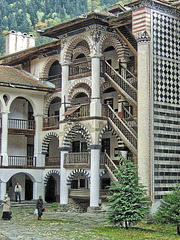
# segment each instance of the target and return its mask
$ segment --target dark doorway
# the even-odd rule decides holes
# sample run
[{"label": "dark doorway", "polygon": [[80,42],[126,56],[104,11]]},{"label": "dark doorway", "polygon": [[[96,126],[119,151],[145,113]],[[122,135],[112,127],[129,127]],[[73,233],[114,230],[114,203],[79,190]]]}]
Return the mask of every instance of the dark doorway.
[{"label": "dark doorway", "polygon": [[80,152],[80,141],[73,141],[72,144],[72,152]]},{"label": "dark doorway", "polygon": [[102,152],[105,152],[106,149],[106,153],[110,156],[110,138],[103,138],[102,141]]},{"label": "dark doorway", "polygon": [[32,183],[31,179],[26,179],[25,182],[25,200],[32,200],[33,198],[33,181]]},{"label": "dark doorway", "polygon": [[56,197],[55,192],[56,182],[54,178],[52,177],[54,176],[50,176],[48,180],[46,188],[45,197],[46,202],[56,202]]}]

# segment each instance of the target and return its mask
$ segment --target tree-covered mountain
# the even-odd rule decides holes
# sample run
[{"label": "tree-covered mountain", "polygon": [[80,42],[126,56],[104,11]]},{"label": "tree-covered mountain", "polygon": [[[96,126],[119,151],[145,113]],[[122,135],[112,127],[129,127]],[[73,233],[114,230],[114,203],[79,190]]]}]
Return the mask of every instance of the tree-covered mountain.
[{"label": "tree-covered mountain", "polygon": [[[43,43],[50,39],[39,38],[36,32],[36,29],[40,29],[54,25],[68,20],[95,9],[98,8],[102,10],[106,10],[110,6],[117,3],[115,0],[20,0],[16,1],[12,0],[0,0],[0,56],[4,55],[5,43],[5,35],[8,31],[13,30],[22,32],[31,33],[36,37],[36,45]],[[119,1],[125,3],[130,2],[130,0],[125,0],[123,1]]]}]

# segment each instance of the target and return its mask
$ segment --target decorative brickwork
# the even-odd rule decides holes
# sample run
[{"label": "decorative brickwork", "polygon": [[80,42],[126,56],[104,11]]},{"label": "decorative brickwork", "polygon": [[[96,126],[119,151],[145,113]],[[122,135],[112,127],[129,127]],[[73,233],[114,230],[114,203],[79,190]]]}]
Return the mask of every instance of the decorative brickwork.
[{"label": "decorative brickwork", "polygon": [[83,174],[88,180],[90,183],[90,177],[91,179],[89,172],[87,170],[81,169],[75,169],[75,170],[71,172],[68,176],[67,181],[67,185],[71,185],[72,180],[73,180],[76,175]]},{"label": "decorative brickwork", "polygon": [[158,12],[153,12],[153,79],[154,101],[154,192],[154,199],[161,199],[164,194],[169,193],[176,184],[176,183],[180,181],[180,161],[179,157],[180,151],[180,138],[179,134],[180,118],[180,98],[179,74],[180,68],[180,62],[179,58],[180,54],[180,27],[179,20],[165,14]]},{"label": "decorative brickwork", "polygon": [[53,137],[57,137],[55,138],[59,139],[59,135],[57,133],[51,132],[47,134],[44,138],[42,142],[42,154],[47,154],[48,150],[48,147],[50,142]]}]

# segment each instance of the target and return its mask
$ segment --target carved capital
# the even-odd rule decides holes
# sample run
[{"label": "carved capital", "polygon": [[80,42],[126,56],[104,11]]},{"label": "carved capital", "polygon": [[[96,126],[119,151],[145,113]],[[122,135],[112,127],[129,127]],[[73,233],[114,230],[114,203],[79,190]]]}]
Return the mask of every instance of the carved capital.
[{"label": "carved capital", "polygon": [[137,39],[138,43],[149,43],[150,41],[150,37],[147,31],[145,30],[144,32],[140,33],[137,35]]}]

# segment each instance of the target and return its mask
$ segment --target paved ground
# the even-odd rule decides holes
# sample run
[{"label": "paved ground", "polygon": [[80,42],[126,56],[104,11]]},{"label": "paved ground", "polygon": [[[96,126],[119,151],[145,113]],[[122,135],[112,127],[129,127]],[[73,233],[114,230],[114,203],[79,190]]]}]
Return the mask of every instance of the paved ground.
[{"label": "paved ground", "polygon": [[[74,213],[64,213],[55,211],[52,207],[46,207],[46,211],[42,217],[42,221],[38,221],[36,216],[33,215],[34,206],[23,206],[19,207],[13,207],[11,208],[13,215],[12,219],[10,221],[0,220],[0,240],[9,240],[7,239],[16,240],[38,240],[63,239],[61,240],[67,239],[71,240],[76,239],[103,239],[96,236],[91,233],[91,229],[95,228],[99,226],[103,226],[108,225],[105,213],[84,213],[80,214]],[[83,237],[86,235],[87,237]]]}]

